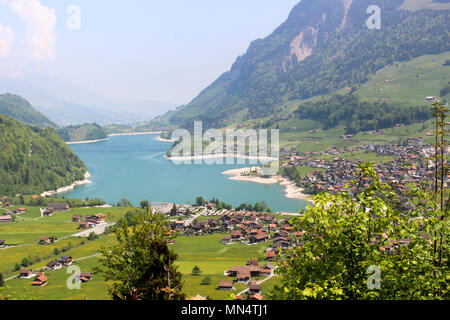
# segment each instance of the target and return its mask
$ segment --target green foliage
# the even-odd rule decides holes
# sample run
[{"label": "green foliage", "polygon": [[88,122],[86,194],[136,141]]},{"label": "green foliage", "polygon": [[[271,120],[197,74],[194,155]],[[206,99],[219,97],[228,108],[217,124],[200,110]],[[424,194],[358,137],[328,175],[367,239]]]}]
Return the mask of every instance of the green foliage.
[{"label": "green foliage", "polygon": [[0,287],[3,287],[5,283],[3,276],[2,272],[1,274],[0,272]]},{"label": "green foliage", "polygon": [[194,266],[194,268],[192,270],[192,275],[197,276],[199,276],[202,272],[198,266]]},{"label": "green foliage", "polygon": [[116,205],[118,207],[133,207],[132,203],[127,199],[124,198],[120,200]]},{"label": "green foliage", "polygon": [[204,206],[206,202],[203,197],[197,197],[196,200],[196,202],[195,202],[197,206]]},{"label": "green foliage", "polygon": [[200,285],[207,286],[211,285],[212,281],[210,277],[204,277],[201,282]]},{"label": "green foliage", "polygon": [[37,126],[42,128],[49,127],[57,127],[57,125],[50,120],[45,116],[37,110],[33,108],[29,102],[19,96],[10,94],[4,94],[0,96],[0,113],[21,122],[31,125]]},{"label": "green foliage", "polygon": [[345,95],[337,95],[318,101],[301,104],[295,112],[296,116],[300,119],[309,119],[319,121],[325,124],[325,129],[332,128],[342,123],[345,124],[347,133],[354,134],[363,131],[367,131],[394,127],[395,124],[401,124],[408,125],[419,122],[428,120],[432,117],[427,106],[412,107],[408,107],[398,104],[395,105],[388,103],[360,101],[350,93]]},{"label": "green foliage", "polygon": [[140,202],[140,208],[145,209],[150,205],[149,201],[147,200],[143,200],[141,201]]},{"label": "green foliage", "polygon": [[113,299],[126,300],[175,300],[184,299],[184,295],[180,293],[182,288],[181,274],[177,271],[176,260],[177,256],[168,246],[169,237],[167,235],[170,229],[167,221],[159,214],[149,211],[144,215],[135,216],[134,224],[131,228],[125,223],[114,230],[118,242],[115,246],[100,249],[103,256],[100,260],[102,267],[96,270],[104,274],[106,280],[110,281],[109,292]]},{"label": "green foliage", "polygon": [[[418,212],[412,212],[408,215],[403,214],[397,209],[400,205],[396,195],[390,187],[379,182],[376,172],[370,164],[360,164],[356,182],[357,190],[355,196],[350,193],[320,194],[313,197],[315,205],[304,210],[301,216],[290,221],[296,230],[301,231],[302,235],[297,239],[299,246],[283,252],[287,259],[276,272],[282,275],[282,286],[276,286],[270,294],[271,299],[425,299],[440,297],[448,294],[448,265],[437,268],[433,263],[433,239],[430,235],[430,231],[437,226],[436,221]],[[380,287],[369,287],[376,282],[373,277],[376,270],[380,271]],[[362,179],[369,179],[370,185],[367,189],[359,191]],[[439,225],[448,232],[448,221]],[[383,249],[389,246],[393,249],[390,253]],[[440,292],[441,296],[436,296],[436,292]],[[401,245],[407,240],[407,245]]]},{"label": "green foliage", "polygon": [[104,128],[99,125],[95,123],[87,123],[82,125],[77,125],[67,126],[56,130],[59,135],[67,142],[74,141],[79,141],[94,140],[105,139],[108,137],[106,132]]},{"label": "green foliage", "polygon": [[0,157],[0,195],[35,194],[69,185],[75,181],[84,179],[84,175],[86,171],[86,167],[79,157],[72,152],[72,151],[56,133],[53,128],[40,129],[36,127],[31,127],[13,120],[0,114],[0,144],[1,148]]}]

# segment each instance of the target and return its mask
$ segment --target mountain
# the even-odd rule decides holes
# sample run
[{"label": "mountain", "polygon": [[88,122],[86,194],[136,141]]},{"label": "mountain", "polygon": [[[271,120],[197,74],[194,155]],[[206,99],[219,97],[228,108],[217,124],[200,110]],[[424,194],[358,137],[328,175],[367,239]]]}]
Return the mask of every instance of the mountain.
[{"label": "mountain", "polygon": [[13,79],[4,77],[0,77],[0,87],[2,92],[13,92],[28,99],[38,110],[45,114],[59,125],[73,125],[82,124],[88,122],[95,122],[102,125],[117,124],[131,124],[140,121],[144,119],[149,120],[157,116],[161,115],[175,107],[173,104],[159,101],[125,102],[119,102],[111,100],[84,88],[68,83],[58,78],[37,74],[26,74],[17,79]]},{"label": "mountain", "polygon": [[[426,55],[438,54],[449,51],[449,14],[450,4],[446,1],[433,2],[420,0],[420,6],[417,0],[303,0],[293,8],[287,20],[268,37],[252,42],[245,54],[237,58],[230,71],[226,72],[183,108],[168,114],[166,118],[172,125],[190,127],[193,120],[202,120],[205,127],[221,127],[251,119],[267,117],[279,111],[282,104],[288,101],[297,100],[301,101],[313,97],[327,95],[347,87],[357,88],[368,81],[378,70],[398,62],[407,62],[414,58]],[[381,9],[381,29],[368,29],[367,22],[371,15],[367,11],[370,5],[378,5]]]},{"label": "mountain", "polygon": [[83,180],[87,169],[84,163],[72,151],[58,135],[53,128],[48,127],[44,129],[24,124],[6,116],[0,114],[0,179],[2,183],[0,185],[0,195],[33,194],[38,194],[48,190],[54,190],[61,187],[69,185],[78,180]]},{"label": "mountain", "polygon": [[56,127],[56,124],[54,123],[44,115],[40,112],[33,108],[33,106],[27,101],[19,96],[11,94],[2,94],[0,97],[0,114],[2,114],[24,123],[37,126],[42,128],[49,127]]}]

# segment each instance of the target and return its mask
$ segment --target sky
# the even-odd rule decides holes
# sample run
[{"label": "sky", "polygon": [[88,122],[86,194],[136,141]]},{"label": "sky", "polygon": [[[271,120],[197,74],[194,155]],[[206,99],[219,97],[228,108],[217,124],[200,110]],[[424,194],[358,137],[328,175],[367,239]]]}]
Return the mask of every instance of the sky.
[{"label": "sky", "polygon": [[0,76],[26,78],[29,74],[50,76],[91,91],[115,101],[135,102],[149,100],[169,102],[177,105],[186,104],[224,72],[229,70],[235,59],[246,51],[251,41],[267,36],[286,20],[290,11],[299,0],[85,0],[0,0]]}]

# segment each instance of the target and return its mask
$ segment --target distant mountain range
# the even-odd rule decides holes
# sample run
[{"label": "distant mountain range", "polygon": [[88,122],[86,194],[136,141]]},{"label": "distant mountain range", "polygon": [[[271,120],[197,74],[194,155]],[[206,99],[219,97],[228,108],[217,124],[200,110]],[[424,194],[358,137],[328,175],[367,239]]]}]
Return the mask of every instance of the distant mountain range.
[{"label": "distant mountain range", "polygon": [[[246,53],[238,58],[229,71],[222,75],[187,105],[159,119],[167,122],[173,126],[191,127],[193,120],[202,120],[205,127],[222,127],[252,119],[268,117],[280,111],[287,101],[303,101],[313,97],[328,95],[348,87],[355,90],[368,81],[378,70],[398,62],[406,62],[421,56],[439,54],[450,51],[449,32],[449,1],[437,0],[302,0],[291,12],[287,20],[268,37],[252,42]],[[373,13],[368,13],[368,8],[373,5],[380,6],[381,29],[369,28],[367,22]]]},{"label": "distant mountain range", "polygon": [[115,124],[130,124],[144,120],[150,120],[155,117],[162,115],[168,111],[175,108],[174,104],[156,101],[128,102],[116,102],[101,96],[83,88],[76,86],[55,78],[39,75],[29,75],[19,79],[15,79],[0,77],[0,94],[8,92],[17,94],[23,97],[32,103],[36,108],[47,116],[54,122],[59,125],[73,125],[82,124],[88,122],[95,122],[102,125]]}]

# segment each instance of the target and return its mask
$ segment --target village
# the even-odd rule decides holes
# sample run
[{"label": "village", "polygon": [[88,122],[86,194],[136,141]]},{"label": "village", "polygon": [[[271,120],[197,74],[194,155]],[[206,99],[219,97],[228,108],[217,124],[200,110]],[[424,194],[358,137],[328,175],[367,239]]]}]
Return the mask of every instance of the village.
[{"label": "village", "polygon": [[[319,169],[308,173],[297,182],[299,186],[305,189],[305,193],[310,194],[316,194],[322,192],[329,192],[331,193],[348,191],[348,187],[355,178],[354,174],[362,160],[357,158],[352,160],[343,156],[355,153],[374,153],[379,157],[390,157],[392,160],[385,162],[381,161],[373,164],[376,171],[381,182],[389,184],[395,189],[400,197],[407,197],[405,192],[408,188],[408,184],[423,181],[432,177],[434,164],[429,160],[425,162],[424,158],[430,157],[434,154],[434,150],[423,142],[421,138],[408,138],[406,142],[402,144],[397,144],[391,143],[382,145],[368,144],[353,148],[341,149],[334,147],[324,152],[306,152],[286,155],[281,159],[285,161],[284,167],[291,166],[297,167],[300,166]],[[445,183],[448,185],[450,181],[450,175],[448,175]],[[367,181],[365,181],[364,186],[368,186]],[[407,168],[405,164],[411,164]]]}]

